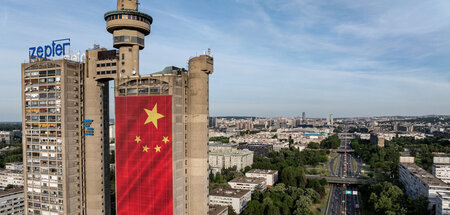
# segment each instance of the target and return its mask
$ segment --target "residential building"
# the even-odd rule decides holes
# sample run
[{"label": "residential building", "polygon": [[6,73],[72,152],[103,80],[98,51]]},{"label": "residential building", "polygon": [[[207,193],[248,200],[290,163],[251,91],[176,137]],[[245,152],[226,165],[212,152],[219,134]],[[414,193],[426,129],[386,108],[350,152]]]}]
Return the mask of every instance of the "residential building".
[{"label": "residential building", "polygon": [[230,168],[234,166],[236,166],[238,171],[242,170],[243,169],[247,166],[251,166],[253,164],[253,160],[254,152],[253,152],[249,150],[245,149],[243,150],[236,150],[220,152],[209,152],[209,166],[213,168],[223,169],[224,168]]},{"label": "residential building", "polygon": [[11,138],[11,132],[7,131],[0,131],[0,143],[3,143],[10,144]]},{"label": "residential building", "polygon": [[245,173],[246,177],[251,177],[264,178],[266,182],[266,186],[268,187],[272,187],[278,180],[278,171],[274,170],[273,170],[254,169],[253,169]]},{"label": "residential building", "polygon": [[266,186],[266,181],[264,178],[248,177],[237,177],[228,182],[228,184],[232,187],[230,188],[237,189],[250,190],[253,192],[252,193],[256,190],[254,189],[259,189],[261,191],[265,191],[267,187]]},{"label": "residential building", "polygon": [[7,163],[5,164],[5,168],[6,170],[19,171],[23,171],[23,163],[21,162],[17,162],[15,163]]},{"label": "residential building", "polygon": [[450,215],[450,192],[439,192],[437,193],[436,206],[436,215]]},{"label": "residential building", "polygon": [[237,147],[237,149],[246,149],[252,151],[257,156],[262,156],[266,157],[270,154],[269,153],[273,151],[273,145],[258,144],[254,144],[240,143]]},{"label": "residential building", "polygon": [[24,191],[22,186],[21,188],[17,188],[9,189],[5,191],[0,191],[0,214],[5,215],[23,214],[25,213],[24,208]]},{"label": "residential building", "polygon": [[441,180],[435,177],[421,168],[415,164],[411,158],[408,159],[401,159],[399,167],[399,180],[404,184],[405,190],[405,194],[409,196],[414,199],[418,198],[421,195],[428,198],[429,202],[429,209],[436,205],[437,192],[446,192],[450,191],[450,187],[445,183]]},{"label": "residential building", "polygon": [[20,186],[24,186],[23,171],[11,170],[2,170],[4,171],[0,171],[0,189],[4,189],[5,188],[9,185]]},{"label": "residential building", "polygon": [[213,142],[209,142],[208,146],[209,150],[209,152],[225,152],[225,151],[229,152],[233,150],[234,149],[236,149],[238,144],[236,143],[227,143]]},{"label": "residential building", "polygon": [[370,136],[370,143],[374,145],[378,145],[380,147],[384,147],[385,139],[379,135],[375,134],[376,133],[371,133]]},{"label": "residential building", "polygon": [[216,188],[209,193],[209,204],[212,205],[233,206],[232,207],[237,214],[241,214],[247,207],[248,202],[251,200],[251,191],[249,190],[244,190],[228,188]]},{"label": "residential building", "polygon": [[209,207],[209,211],[208,215],[228,215],[228,206],[218,205],[210,205]]},{"label": "residential building", "polygon": [[433,160],[432,170],[432,174],[436,177],[440,179],[446,183],[450,183],[450,157],[434,157]]}]

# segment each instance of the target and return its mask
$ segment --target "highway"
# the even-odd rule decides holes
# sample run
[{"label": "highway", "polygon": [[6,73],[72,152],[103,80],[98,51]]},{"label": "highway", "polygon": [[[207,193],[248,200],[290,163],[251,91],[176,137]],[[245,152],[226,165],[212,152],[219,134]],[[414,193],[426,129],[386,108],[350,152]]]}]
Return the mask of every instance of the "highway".
[{"label": "highway", "polygon": [[[353,195],[358,193],[357,186],[349,184],[341,184],[333,185],[331,191],[327,212],[326,214],[330,215],[341,214],[356,215],[360,215],[360,212],[355,209],[357,204],[359,205],[358,195]],[[330,165],[329,163],[331,175],[335,177],[340,177],[344,181],[352,181],[357,180],[356,177],[358,177],[361,171],[361,165],[356,158],[357,164],[356,171],[353,171],[353,163],[352,161],[353,157],[351,153],[344,153],[352,149],[350,145],[351,139],[345,136],[341,136],[341,145],[339,149],[345,152],[338,155],[330,160]],[[338,160],[338,164],[334,170],[333,164],[337,158]]]}]

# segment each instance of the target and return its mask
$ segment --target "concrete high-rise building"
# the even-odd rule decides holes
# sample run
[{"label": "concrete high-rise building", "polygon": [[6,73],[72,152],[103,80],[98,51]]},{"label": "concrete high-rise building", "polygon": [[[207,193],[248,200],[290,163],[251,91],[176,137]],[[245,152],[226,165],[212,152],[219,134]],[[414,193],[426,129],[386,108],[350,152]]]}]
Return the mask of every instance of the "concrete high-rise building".
[{"label": "concrete high-rise building", "polygon": [[306,114],[304,111],[302,114],[302,123],[305,124],[306,122]]},{"label": "concrete high-rise building", "polygon": [[[111,214],[109,174],[109,94],[110,82],[114,81],[114,93],[116,98],[125,97],[170,95],[172,99],[172,154],[173,214],[207,214],[209,209],[208,202],[208,153],[209,79],[209,75],[213,73],[213,58],[208,54],[190,58],[187,70],[171,66],[161,71],[148,75],[140,75],[139,62],[139,51],[145,47],[145,36],[150,35],[150,27],[153,21],[151,16],[138,11],[138,0],[117,0],[117,10],[105,13],[106,30],[113,35],[114,50],[107,50],[98,46],[86,51],[86,62],[77,62],[65,59],[55,60],[40,58],[35,58],[28,63],[22,64],[22,75],[23,127],[25,202],[25,214],[57,215],[62,214]],[[116,112],[123,111],[116,108]]]}]

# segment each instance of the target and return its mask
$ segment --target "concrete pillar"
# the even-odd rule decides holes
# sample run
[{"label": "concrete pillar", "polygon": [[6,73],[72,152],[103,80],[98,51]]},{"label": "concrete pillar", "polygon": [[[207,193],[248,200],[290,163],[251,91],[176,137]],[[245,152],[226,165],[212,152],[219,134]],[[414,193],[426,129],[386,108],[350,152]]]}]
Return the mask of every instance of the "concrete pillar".
[{"label": "concrete pillar", "polygon": [[188,214],[208,214],[208,144],[208,126],[209,104],[209,76],[207,76],[213,72],[213,58],[207,55],[203,55],[198,57],[192,58],[189,62],[188,87],[188,95],[189,99],[188,104],[187,140],[188,154]]}]

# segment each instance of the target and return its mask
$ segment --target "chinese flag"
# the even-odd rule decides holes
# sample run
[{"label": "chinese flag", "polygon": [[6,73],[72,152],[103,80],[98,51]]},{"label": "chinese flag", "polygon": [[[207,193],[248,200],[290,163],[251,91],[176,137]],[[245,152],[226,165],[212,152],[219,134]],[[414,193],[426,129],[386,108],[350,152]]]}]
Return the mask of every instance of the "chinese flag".
[{"label": "chinese flag", "polygon": [[172,96],[139,96],[115,97],[116,141],[116,189],[117,215],[133,214],[131,215],[146,215],[173,214],[172,161]]}]

